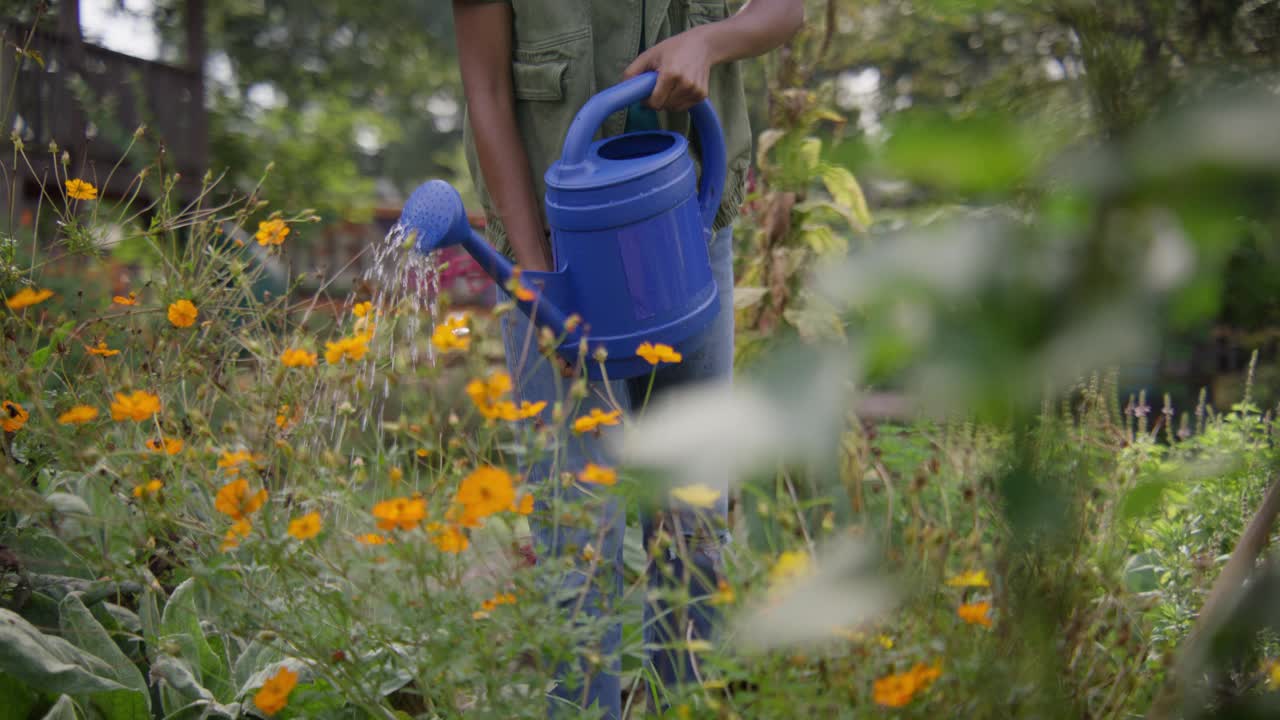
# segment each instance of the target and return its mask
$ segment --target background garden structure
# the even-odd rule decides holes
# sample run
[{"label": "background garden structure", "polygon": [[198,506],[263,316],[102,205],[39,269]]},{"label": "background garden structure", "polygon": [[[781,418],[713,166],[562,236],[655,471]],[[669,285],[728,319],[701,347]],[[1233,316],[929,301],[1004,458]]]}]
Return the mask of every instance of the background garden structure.
[{"label": "background garden structure", "polygon": [[[745,64],[756,152],[735,240],[736,385],[690,393],[621,418],[583,414],[581,385],[559,409],[516,405],[505,378],[498,320],[512,310],[462,254],[426,261],[400,246],[392,227],[408,191],[433,176],[456,184],[481,227],[461,150],[462,99],[448,1],[1,0],[0,109],[9,132],[0,171],[0,716],[19,718],[364,718],[541,717],[556,664],[573,661],[592,674],[605,662],[590,638],[619,620],[628,717],[731,718],[818,717],[1265,718],[1280,706],[1276,538],[1280,185],[1280,3],[1273,0],[810,0],[804,31],[783,50]],[[642,548],[636,518],[647,504],[698,504],[728,492],[733,536],[713,598],[726,620],[715,644],[694,643],[698,681],[665,688],[643,666],[642,603],[655,591],[682,617],[690,598],[645,587],[643,570],[681,547]],[[572,564],[601,582],[598,543],[530,564],[529,522],[584,523],[613,496],[628,502],[625,593],[598,621],[550,607],[545,582]],[[619,464],[551,475],[587,491],[581,504],[552,504],[549,487],[521,482],[520,470],[597,431],[619,440]],[[699,477],[733,477],[730,487],[679,489],[692,462]],[[135,27],[124,48],[102,17]],[[709,3],[707,13],[733,13],[741,3]]]}]

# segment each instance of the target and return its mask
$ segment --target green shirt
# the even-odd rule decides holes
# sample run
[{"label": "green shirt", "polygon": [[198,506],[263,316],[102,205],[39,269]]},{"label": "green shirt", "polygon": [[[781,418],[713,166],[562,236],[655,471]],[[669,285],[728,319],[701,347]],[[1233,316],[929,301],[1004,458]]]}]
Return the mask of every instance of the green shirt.
[{"label": "green shirt", "polygon": [[[598,91],[618,83],[644,41],[654,44],[690,28],[724,19],[729,14],[725,0],[495,0],[509,2],[513,10],[513,46],[512,73],[517,125],[528,156],[537,198],[545,197],[545,172],[560,155],[565,134],[579,108]],[[712,68],[708,96],[720,119],[725,138],[728,171],[722,204],[715,223],[715,230],[729,225],[736,217],[743,195],[746,172],[751,160],[751,138],[741,72],[737,62]],[[469,121],[464,124],[464,139],[470,171],[486,213],[488,238],[500,252],[510,253],[504,229],[493,208],[482,180]],[[688,113],[654,112],[658,126],[688,135],[690,126]],[[598,137],[618,135],[625,130],[630,113],[623,109],[606,120]],[[696,156],[697,140],[691,143]]]}]

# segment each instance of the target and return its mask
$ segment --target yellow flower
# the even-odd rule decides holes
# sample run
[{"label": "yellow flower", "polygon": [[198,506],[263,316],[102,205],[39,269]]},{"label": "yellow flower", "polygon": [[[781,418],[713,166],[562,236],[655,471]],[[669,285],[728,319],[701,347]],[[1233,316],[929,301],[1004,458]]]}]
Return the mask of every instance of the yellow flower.
[{"label": "yellow flower", "polygon": [[621,410],[603,411],[598,408],[592,408],[589,414],[575,419],[572,425],[573,432],[581,434],[596,430],[601,426],[617,426],[620,422]]},{"label": "yellow flower", "polygon": [[967,623],[980,625],[987,628],[991,628],[992,622],[990,618],[991,606],[990,602],[986,601],[968,603],[960,605],[957,610],[957,615]]},{"label": "yellow flower", "polygon": [[403,480],[404,473],[402,469],[398,467],[393,467],[388,471],[388,476],[391,481],[397,483]]},{"label": "yellow flower", "polygon": [[256,493],[250,494],[247,479],[238,479],[230,482],[220,488],[215,498],[215,509],[235,520],[246,520],[248,516],[260,509],[267,499],[267,493],[265,489],[259,489]]},{"label": "yellow flower", "polygon": [[81,424],[93,420],[98,416],[99,412],[95,407],[87,405],[76,405],[60,415],[57,420],[59,424],[67,425],[70,424]]},{"label": "yellow flower", "polygon": [[918,662],[912,669],[902,673],[892,674],[876,680],[873,686],[873,699],[879,705],[896,708],[906,706],[914,696],[931,685],[940,675],[941,670],[938,665],[928,666]]},{"label": "yellow flower", "polygon": [[671,346],[664,344],[653,344],[649,342],[643,342],[637,349],[636,354],[644,359],[652,365],[656,366],[660,363],[678,363],[682,361],[682,355],[674,350]]},{"label": "yellow flower", "polygon": [[465,351],[469,349],[470,341],[469,333],[460,331],[466,331],[468,319],[465,315],[450,316],[444,323],[435,327],[433,331],[431,341],[434,347],[444,353],[456,351]]},{"label": "yellow flower", "polygon": [[711,597],[709,602],[713,605],[726,605],[733,604],[736,599],[736,594],[733,588],[724,578],[718,580],[717,585],[717,590]]},{"label": "yellow flower", "polygon": [[430,454],[430,450],[423,448],[419,448],[415,450],[415,455],[420,458],[427,458]]},{"label": "yellow flower", "polygon": [[710,509],[721,496],[721,492],[700,483],[671,489],[671,495],[677,499],[691,506],[699,508]]},{"label": "yellow flower", "polygon": [[368,346],[371,336],[366,334],[359,334],[340,339],[334,342],[326,342],[325,360],[330,364],[336,364],[345,360],[360,361],[368,352]]},{"label": "yellow flower", "polygon": [[515,492],[512,477],[506,470],[489,466],[477,468],[461,482],[454,501],[464,508],[464,525],[473,526],[486,517],[509,509],[515,501]]},{"label": "yellow flower", "polygon": [[315,367],[317,363],[317,354],[300,348],[291,348],[284,351],[280,358],[281,363],[286,367],[290,368],[305,367]]},{"label": "yellow flower", "polygon": [[520,515],[527,516],[532,514],[534,507],[534,498],[532,494],[526,493],[519,498],[519,500],[514,502],[510,510]]},{"label": "yellow flower", "polygon": [[375,504],[372,513],[377,520],[377,528],[384,530],[392,530],[398,528],[402,530],[411,530],[417,526],[426,515],[426,501],[420,497],[398,497]]},{"label": "yellow flower", "polygon": [[217,463],[218,468],[227,470],[228,475],[234,477],[238,475],[242,465],[249,463],[256,464],[262,460],[261,456],[255,455],[247,451],[241,450],[232,452],[230,451],[225,451],[221,454]]},{"label": "yellow flower", "polygon": [[473,379],[465,386],[465,391],[475,405],[485,417],[491,419],[498,416],[498,411],[495,407],[512,388],[511,378],[506,372],[496,371],[486,379]]},{"label": "yellow flower", "polygon": [[1280,689],[1280,660],[1276,659],[1270,659],[1265,662],[1262,669],[1266,676],[1266,683],[1269,690],[1274,691]]},{"label": "yellow flower", "polygon": [[147,421],[162,409],[159,397],[146,391],[136,391],[130,394],[116,393],[110,408],[113,420],[120,421],[128,419],[137,422]]},{"label": "yellow flower", "polygon": [[187,328],[193,325],[198,315],[198,311],[195,305],[190,301],[186,299],[181,299],[169,305],[168,310],[168,319],[175,327],[182,328]]},{"label": "yellow flower", "polygon": [[163,482],[158,479],[153,479],[143,485],[140,485],[133,488],[133,494],[135,498],[152,497],[157,496],[163,487]]},{"label": "yellow flower", "polygon": [[29,414],[22,405],[10,400],[5,400],[0,405],[0,428],[7,432],[16,432],[24,426],[29,418]]},{"label": "yellow flower", "polygon": [[579,480],[585,483],[611,486],[615,484],[617,480],[617,475],[616,471],[610,468],[599,466],[593,463],[587,463],[579,475]]},{"label": "yellow flower", "polygon": [[11,310],[20,310],[41,303],[53,296],[53,291],[47,289],[37,290],[30,288],[23,288],[13,296],[6,298],[5,304]]},{"label": "yellow flower", "polygon": [[112,301],[115,304],[126,306],[132,306],[137,304],[137,298],[136,293],[131,291],[127,296],[113,296]]},{"label": "yellow flower", "polygon": [[90,354],[102,357],[111,357],[120,354],[121,351],[109,348],[105,342],[106,341],[99,341],[96,347],[86,347],[86,349]]},{"label": "yellow flower", "polygon": [[291,231],[287,224],[281,219],[278,218],[260,222],[256,233],[255,238],[259,245],[263,246],[274,245],[278,246],[282,244]]},{"label": "yellow flower", "polygon": [[787,582],[807,575],[810,570],[810,557],[806,551],[787,551],[780,554],[769,573],[770,583],[777,584]]},{"label": "yellow flower", "polygon": [[91,201],[98,199],[98,191],[96,187],[89,182],[79,179],[67,179],[65,183],[67,194],[70,198],[77,200]]},{"label": "yellow flower", "polygon": [[877,638],[877,642],[883,649],[890,650],[896,645],[892,637],[885,634],[880,634]]},{"label": "yellow flower", "polygon": [[264,714],[271,716],[283,709],[287,704],[289,696],[296,685],[299,675],[285,667],[281,667],[272,677],[267,680],[254,696],[254,703]]},{"label": "yellow flower", "polygon": [[303,412],[301,408],[297,408],[290,414],[290,406],[286,404],[281,406],[275,418],[275,426],[282,431],[286,431],[302,419]]},{"label": "yellow flower", "polygon": [[451,553],[461,553],[469,547],[469,540],[462,528],[454,524],[442,525],[433,522],[428,529],[432,531],[432,541],[440,551]]},{"label": "yellow flower", "polygon": [[362,302],[359,302],[354,305],[352,311],[354,316],[358,318],[365,318],[369,313],[373,306],[371,301],[366,301]]},{"label": "yellow flower", "polygon": [[168,455],[176,455],[181,452],[184,446],[183,440],[176,438],[153,438],[146,441],[146,446],[150,451],[158,453],[162,452]]},{"label": "yellow flower", "polygon": [[388,538],[378,533],[368,533],[357,536],[357,542],[367,545],[382,545],[389,542]]},{"label": "yellow flower", "polygon": [[971,587],[976,587],[985,588],[991,586],[984,570],[977,570],[975,571],[967,571],[948,579],[945,583],[949,586],[966,588]]},{"label": "yellow flower", "polygon": [[220,549],[225,552],[238,546],[241,540],[249,535],[252,529],[252,525],[247,518],[243,518],[236,521],[230,526],[225,534]]},{"label": "yellow flower", "polygon": [[318,512],[312,512],[291,520],[288,527],[288,534],[299,540],[305,541],[314,537],[320,532],[322,525],[322,521]]}]

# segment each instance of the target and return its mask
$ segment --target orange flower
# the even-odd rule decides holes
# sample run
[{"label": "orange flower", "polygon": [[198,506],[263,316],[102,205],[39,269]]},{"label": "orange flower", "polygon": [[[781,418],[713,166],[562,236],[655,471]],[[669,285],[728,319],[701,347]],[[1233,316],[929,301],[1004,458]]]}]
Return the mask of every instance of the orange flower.
[{"label": "orange flower", "polygon": [[255,238],[259,245],[264,246],[272,245],[277,246],[281,245],[284,241],[286,237],[292,231],[282,219],[277,218],[266,221],[260,222]]},{"label": "orange flower", "polygon": [[372,301],[363,301],[355,304],[352,309],[353,315],[358,318],[364,318],[368,316],[373,307]]},{"label": "orange flower", "polygon": [[184,446],[183,440],[176,438],[154,438],[146,441],[146,447],[151,451],[157,453],[164,453],[171,456],[176,455],[181,452]]},{"label": "orange flower", "polygon": [[304,349],[294,348],[284,350],[281,355],[280,360],[283,365],[288,368],[307,367],[315,367],[317,363],[317,354]]},{"label": "orange flower", "polygon": [[143,485],[140,485],[133,488],[133,496],[136,498],[153,497],[159,494],[163,486],[163,482],[158,479],[153,479]]},{"label": "orange flower", "polygon": [[603,411],[598,408],[592,408],[589,414],[575,419],[572,425],[573,432],[580,434],[596,430],[601,426],[617,426],[620,422],[621,410]]},{"label": "orange flower", "polygon": [[372,337],[367,334],[358,334],[353,336],[326,343],[325,360],[330,364],[336,364],[344,360],[357,361],[361,360],[368,352],[368,344]]},{"label": "orange flower", "polygon": [[238,546],[241,540],[249,535],[252,529],[252,525],[247,518],[236,520],[230,527],[225,534],[220,549],[225,552]]},{"label": "orange flower", "polygon": [[11,310],[20,310],[41,303],[53,296],[53,291],[47,289],[37,290],[30,288],[22,288],[19,292],[10,297],[6,298],[5,304]]},{"label": "orange flower", "polygon": [[461,527],[453,524],[443,525],[433,522],[427,529],[432,532],[431,540],[440,551],[450,553],[461,553],[469,547],[469,539]]},{"label": "orange flower", "polygon": [[96,347],[86,347],[86,349],[90,354],[102,357],[111,357],[120,354],[121,351],[109,348],[105,341],[99,341]]},{"label": "orange flower", "polygon": [[116,393],[110,408],[113,420],[120,421],[128,419],[137,422],[141,422],[149,419],[161,410],[161,405],[159,397],[146,391],[136,391],[130,394]]},{"label": "orange flower", "polygon": [[302,418],[302,408],[298,408],[290,415],[290,405],[282,405],[275,418],[275,425],[279,430],[286,431],[295,424]]},{"label": "orange flower", "polygon": [[457,351],[466,351],[470,345],[469,329],[467,327],[468,318],[464,315],[455,315],[450,317],[443,323],[434,328],[431,340],[433,346],[441,352],[446,353]]},{"label": "orange flower", "polygon": [[319,533],[322,527],[322,521],[318,512],[312,512],[291,520],[288,527],[288,534],[299,540],[305,541],[314,537]]},{"label": "orange flower", "polygon": [[548,404],[544,401],[534,402],[524,401],[518,406],[503,397],[512,390],[511,377],[505,372],[497,371],[484,380],[474,379],[467,384],[465,391],[485,419],[494,420],[515,421],[534,417],[541,413]]},{"label": "orange flower", "polygon": [[90,201],[98,199],[98,191],[96,187],[89,182],[79,179],[67,179],[65,183],[66,190],[69,197],[76,200]]},{"label": "orange flower", "polygon": [[585,483],[609,486],[616,484],[617,479],[617,475],[616,471],[610,468],[599,466],[593,463],[587,463],[585,467],[579,475],[580,480]]},{"label": "orange flower", "polygon": [[262,460],[261,456],[256,455],[244,450],[236,451],[224,451],[220,456],[217,462],[217,467],[226,470],[229,476],[234,477],[238,475],[243,465],[248,464],[257,464]]},{"label": "orange flower", "polygon": [[113,296],[112,301],[115,304],[126,306],[132,306],[137,304],[137,299],[136,292],[131,291],[127,297],[123,296]]},{"label": "orange flower", "polygon": [[357,536],[356,538],[359,543],[367,545],[382,545],[390,542],[386,536],[376,533],[368,533]]},{"label": "orange flower", "polygon": [[0,405],[0,428],[7,432],[16,432],[24,426],[29,418],[29,414],[22,405],[10,400],[5,400]]},{"label": "orange flower", "polygon": [[267,680],[254,696],[254,703],[264,714],[271,716],[283,709],[287,704],[289,696],[298,682],[298,674],[282,666],[272,677]]},{"label": "orange flower", "polygon": [[186,299],[181,299],[169,305],[168,310],[168,319],[175,327],[182,328],[187,328],[192,326],[196,321],[198,314],[198,310],[192,302]]},{"label": "orange flower", "polygon": [[992,624],[990,616],[991,608],[990,602],[986,601],[968,603],[960,605],[957,610],[957,615],[967,623],[972,624],[980,625],[986,628],[990,628]]},{"label": "orange flower", "polygon": [[635,353],[654,366],[664,362],[669,363],[678,363],[682,361],[682,355],[674,350],[671,346],[664,344],[653,344],[649,342],[642,342]]},{"label": "orange flower", "polygon": [[528,516],[533,512],[534,506],[534,498],[532,494],[526,493],[520,497],[518,501],[514,502],[510,510],[520,515]]},{"label": "orange flower", "polygon": [[96,407],[85,405],[76,405],[60,415],[57,420],[59,424],[67,425],[72,424],[80,424],[91,421],[97,417],[99,413]]},{"label": "orange flower", "polygon": [[889,675],[876,680],[873,686],[873,700],[881,706],[896,708],[905,706],[920,692],[928,688],[940,675],[941,669],[939,665],[928,666],[922,663],[918,663],[908,671]]},{"label": "orange flower", "polygon": [[260,509],[267,499],[267,493],[265,489],[259,489],[256,493],[250,494],[247,479],[238,479],[230,482],[220,488],[215,498],[215,509],[235,520],[247,520],[248,516]]},{"label": "orange flower", "polygon": [[426,502],[422,497],[399,497],[377,503],[371,511],[377,521],[377,528],[384,530],[412,530],[425,518],[426,510]]},{"label": "orange flower", "polygon": [[515,501],[515,492],[511,475],[505,470],[487,465],[475,470],[461,482],[454,501],[464,509],[464,524],[469,526],[491,515],[509,509]]}]

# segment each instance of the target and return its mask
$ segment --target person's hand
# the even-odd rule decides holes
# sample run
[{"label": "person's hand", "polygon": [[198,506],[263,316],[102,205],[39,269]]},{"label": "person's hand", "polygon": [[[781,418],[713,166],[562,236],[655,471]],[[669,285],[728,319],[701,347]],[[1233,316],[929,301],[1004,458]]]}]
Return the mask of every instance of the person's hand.
[{"label": "person's hand", "polygon": [[701,26],[676,35],[659,43],[640,54],[624,71],[624,78],[629,79],[646,71],[658,71],[658,77],[655,89],[645,104],[654,109],[680,112],[685,111],[705,99],[708,95],[710,71],[713,63],[707,32],[711,26]]}]

